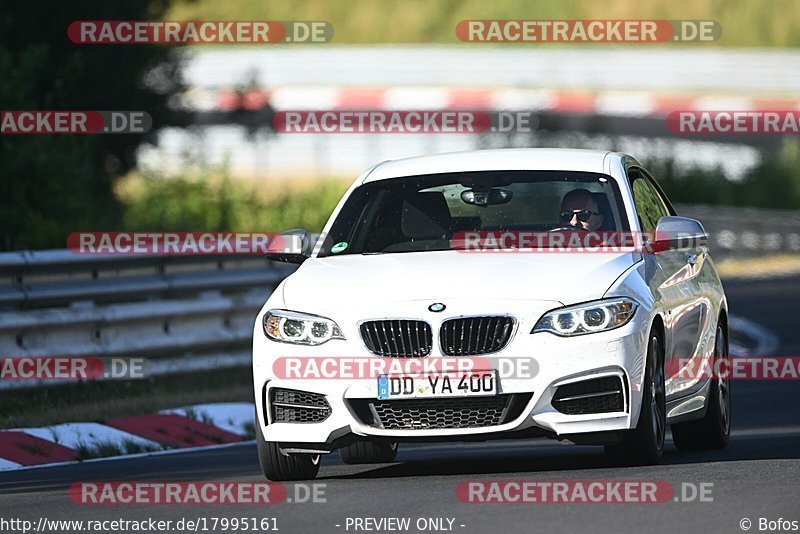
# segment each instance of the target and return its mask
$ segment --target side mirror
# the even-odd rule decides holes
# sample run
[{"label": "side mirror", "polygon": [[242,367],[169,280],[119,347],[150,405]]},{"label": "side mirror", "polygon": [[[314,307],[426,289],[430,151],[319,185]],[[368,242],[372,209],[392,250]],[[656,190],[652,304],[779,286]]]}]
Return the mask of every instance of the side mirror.
[{"label": "side mirror", "polygon": [[311,243],[308,232],[303,229],[293,229],[277,235],[268,243],[266,257],[270,260],[301,265],[310,256],[309,246]]},{"label": "side mirror", "polygon": [[685,217],[675,216],[664,216],[659,219],[654,238],[647,244],[651,251],[656,252],[666,250],[673,250],[688,249],[707,245],[708,241],[708,235],[701,223],[697,220]]}]

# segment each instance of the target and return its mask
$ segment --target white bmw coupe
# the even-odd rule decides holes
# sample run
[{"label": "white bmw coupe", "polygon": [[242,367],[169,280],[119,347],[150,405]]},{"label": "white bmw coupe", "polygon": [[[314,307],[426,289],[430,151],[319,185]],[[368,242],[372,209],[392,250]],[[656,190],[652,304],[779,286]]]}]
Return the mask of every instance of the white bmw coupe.
[{"label": "white bmw coupe", "polygon": [[[393,462],[399,443],[547,437],[571,443],[602,445],[614,464],[650,464],[661,459],[668,424],[678,449],[724,448],[730,437],[730,385],[728,379],[701,375],[677,378],[677,370],[728,357],[728,314],[726,297],[707,248],[708,236],[700,222],[679,216],[655,180],[632,156],[593,150],[508,149],[434,155],[379,163],[360,176],[339,203],[315,245],[303,230],[284,234],[298,246],[271,251],[272,259],[301,265],[275,289],[258,315],[254,328],[253,359],[257,443],[263,473],[271,480],[309,479],[319,473],[320,455],[339,450],[344,463]],[[642,236],[621,247],[614,236]]]}]

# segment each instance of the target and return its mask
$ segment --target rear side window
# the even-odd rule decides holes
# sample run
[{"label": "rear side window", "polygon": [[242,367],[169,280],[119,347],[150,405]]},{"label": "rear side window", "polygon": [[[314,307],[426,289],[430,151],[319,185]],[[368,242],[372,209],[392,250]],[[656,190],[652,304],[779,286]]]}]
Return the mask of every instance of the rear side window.
[{"label": "rear side window", "polygon": [[643,231],[650,232],[655,231],[658,221],[661,217],[669,215],[669,212],[658,194],[646,178],[638,171],[638,170],[632,169],[629,175],[632,180],[632,192],[636,209]]}]

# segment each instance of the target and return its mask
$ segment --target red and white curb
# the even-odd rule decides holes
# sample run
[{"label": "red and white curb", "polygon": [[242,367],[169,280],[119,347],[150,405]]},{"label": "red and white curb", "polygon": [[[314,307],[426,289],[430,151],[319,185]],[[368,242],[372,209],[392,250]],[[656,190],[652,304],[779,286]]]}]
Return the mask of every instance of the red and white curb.
[{"label": "red and white curb", "polygon": [[543,89],[504,88],[396,87],[277,87],[270,90],[258,88],[243,90],[223,88],[193,88],[184,93],[179,100],[180,106],[193,111],[227,111],[244,110],[257,111],[269,104],[276,110],[379,109],[394,110],[460,109],[506,111],[546,111],[558,113],[580,113],[615,116],[650,117],[663,117],[673,111],[756,110],[774,110],[785,111],[800,110],[800,100],[793,98],[754,98],[746,96],[726,95],[667,94],[638,91],[571,91]]},{"label": "red and white curb", "polygon": [[191,448],[217,446],[245,441],[251,439],[253,420],[253,407],[251,403],[216,403],[191,406],[149,414],[109,419],[100,423],[68,423],[45,427],[14,429],[0,431],[0,470],[10,470],[44,465],[77,462],[87,458],[111,457],[144,453],[156,454]]}]

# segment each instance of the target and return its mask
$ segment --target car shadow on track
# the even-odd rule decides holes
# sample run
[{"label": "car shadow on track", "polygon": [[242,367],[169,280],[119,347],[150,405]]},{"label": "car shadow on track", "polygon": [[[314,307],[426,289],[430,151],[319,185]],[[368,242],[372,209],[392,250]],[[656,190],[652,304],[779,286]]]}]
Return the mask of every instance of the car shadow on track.
[{"label": "car shadow on track", "polygon": [[[401,452],[397,463],[380,465],[371,469],[367,466],[352,466],[356,469],[368,469],[353,473],[326,477],[324,468],[319,479],[363,479],[426,476],[471,475],[495,475],[507,473],[535,473],[559,471],[596,470],[620,469],[610,464],[600,447],[562,447],[556,444],[528,448],[522,447],[516,441],[513,446],[499,445],[470,450],[469,445],[458,444],[413,449]],[[678,451],[670,441],[667,445],[661,465],[676,465],[761,460],[790,459],[800,459],[800,429],[795,433],[753,433],[734,437],[726,449],[715,451]]]}]

